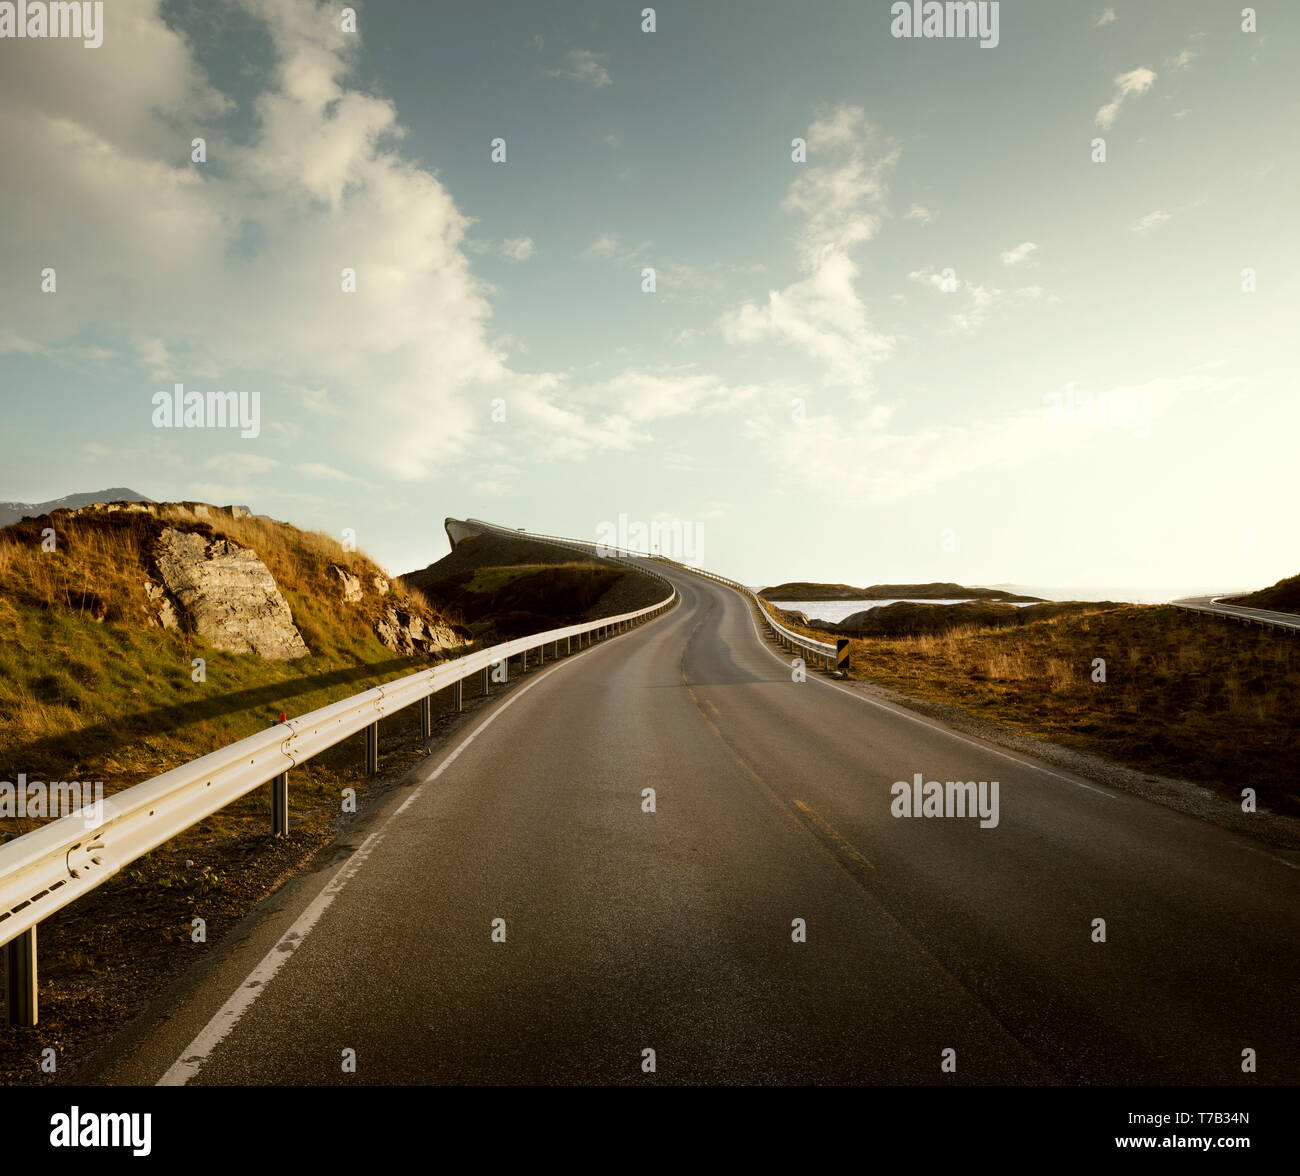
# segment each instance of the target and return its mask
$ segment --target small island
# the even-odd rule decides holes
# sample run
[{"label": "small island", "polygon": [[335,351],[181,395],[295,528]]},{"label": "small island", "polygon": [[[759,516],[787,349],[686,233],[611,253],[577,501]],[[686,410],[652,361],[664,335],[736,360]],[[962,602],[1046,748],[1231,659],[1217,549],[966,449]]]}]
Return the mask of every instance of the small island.
[{"label": "small island", "polygon": [[1042,598],[1017,594],[997,589],[964,587],[955,583],[937,582],[922,584],[878,584],[863,588],[846,585],[803,582],[790,582],[760,590],[759,595],[771,601],[890,600],[974,600],[1013,603],[1043,603]]}]

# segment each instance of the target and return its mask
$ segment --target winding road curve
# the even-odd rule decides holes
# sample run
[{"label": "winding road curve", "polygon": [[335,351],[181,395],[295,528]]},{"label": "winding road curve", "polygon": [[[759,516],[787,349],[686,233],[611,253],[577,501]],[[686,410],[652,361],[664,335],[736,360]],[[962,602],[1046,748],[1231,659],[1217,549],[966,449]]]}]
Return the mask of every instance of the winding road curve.
[{"label": "winding road curve", "polygon": [[1170,602],[1173,606],[1189,610],[1218,615],[1246,623],[1263,625],[1287,630],[1293,633],[1300,632],[1300,615],[1224,603],[1230,597],[1222,596],[1200,596],[1176,599]]},{"label": "winding road curve", "polygon": [[[1274,1084],[1300,1081],[1300,1024],[1295,979],[1300,926],[1300,856],[1254,844],[1222,829],[969,738],[813,673],[800,683],[735,590],[656,564],[679,588],[680,606],[651,623],[545,667],[471,713],[410,786],[398,788],[328,861],[280,891],[110,1047],[84,1081],[127,1083],[1031,1083]],[[890,785],[919,773],[927,780],[999,781],[1000,821],[990,829],[969,818],[893,818]],[[1257,1051],[1258,1074],[1242,1074],[1242,1050]],[[941,1072],[942,1051],[955,1049],[956,1073]],[[505,919],[505,942],[492,941],[492,920]],[[356,1073],[343,1072],[344,1050],[355,1050]],[[806,942],[793,941],[793,920],[805,920]],[[1105,943],[1094,942],[1094,919],[1105,919]],[[643,812],[645,788],[654,789],[655,812]]]}]

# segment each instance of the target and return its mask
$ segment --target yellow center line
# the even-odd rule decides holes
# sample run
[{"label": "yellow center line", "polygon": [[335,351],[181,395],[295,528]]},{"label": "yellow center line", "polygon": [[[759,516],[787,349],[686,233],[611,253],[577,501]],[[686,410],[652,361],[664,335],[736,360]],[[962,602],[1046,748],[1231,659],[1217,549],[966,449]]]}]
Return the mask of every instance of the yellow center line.
[{"label": "yellow center line", "polygon": [[816,825],[824,835],[830,841],[855,864],[870,869],[876,869],[858,850],[820,815],[802,800],[794,799],[793,804],[804,813],[806,817]]}]

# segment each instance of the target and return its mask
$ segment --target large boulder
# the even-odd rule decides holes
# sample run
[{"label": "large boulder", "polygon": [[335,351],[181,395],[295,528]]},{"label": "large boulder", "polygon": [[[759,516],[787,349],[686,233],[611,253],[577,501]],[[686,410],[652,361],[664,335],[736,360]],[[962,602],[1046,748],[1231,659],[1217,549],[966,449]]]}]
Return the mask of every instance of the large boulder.
[{"label": "large boulder", "polygon": [[252,652],[270,660],[289,660],[309,655],[309,651],[295,626],[292,614],[268,569],[254,551],[226,540],[213,540],[201,534],[168,528],[161,533],[154,551],[155,564],[166,591],[174,599],[200,637],[217,650],[239,653]]}]

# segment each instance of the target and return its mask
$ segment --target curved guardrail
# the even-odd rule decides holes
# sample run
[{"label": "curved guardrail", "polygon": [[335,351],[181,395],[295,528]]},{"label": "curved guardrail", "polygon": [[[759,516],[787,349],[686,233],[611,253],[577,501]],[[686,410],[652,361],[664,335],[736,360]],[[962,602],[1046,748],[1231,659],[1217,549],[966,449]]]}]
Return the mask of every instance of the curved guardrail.
[{"label": "curved guardrail", "polygon": [[[633,556],[645,561],[668,564],[683,572],[699,576],[730,587],[749,598],[758,609],[760,617],[778,644],[793,652],[803,652],[827,670],[835,667],[836,645],[806,637],[783,626],[772,616],[765,601],[749,587],[733,580],[659,556],[654,556],[631,549],[592,541],[582,541],[532,533],[521,529],[513,530],[470,518],[467,522],[502,535],[517,537],[523,535],[529,539],[614,559],[644,573],[653,574],[641,563],[634,563],[620,556]],[[609,556],[610,551],[618,552],[619,556]]]},{"label": "curved guardrail", "polygon": [[716,574],[673,563],[685,571],[727,586],[747,597],[758,609],[760,618],[778,643],[791,652],[804,653],[816,663],[828,669],[833,669],[835,664],[836,644],[818,641],[788,629],[772,616],[766,601],[749,587]]},{"label": "curved guardrail", "polygon": [[1182,598],[1169,602],[1173,607],[1230,620],[1249,625],[1257,625],[1278,629],[1293,635],[1300,633],[1300,615],[1293,616],[1274,611],[1257,609],[1223,602],[1228,598],[1224,596]]},{"label": "curved guardrail", "polygon": [[[489,671],[511,658],[537,651],[544,661],[546,647],[567,643],[600,640],[656,617],[677,603],[677,591],[666,579],[638,566],[636,570],[663,581],[669,592],[659,603],[622,614],[548,631],[496,645],[389,682],[259,732],[69,814],[0,845],[0,945],[4,945],[8,1023],[27,1027],[36,1023],[36,928],[41,921],[113,877],[118,871],[196,823],[261,786],[272,783],[272,832],[288,832],[288,771],[358,732],[367,731],[366,771],[378,770],[378,721],[414,704],[421,704],[421,731],[426,738],[431,728],[429,701],[438,691],[452,687],[459,710],[463,680],[480,673],[486,693]],[[487,529],[517,535],[490,524],[476,524]]]}]

